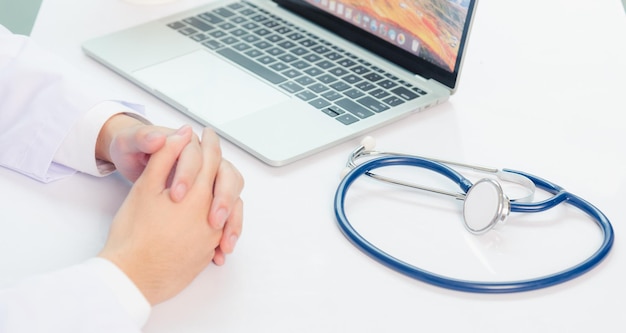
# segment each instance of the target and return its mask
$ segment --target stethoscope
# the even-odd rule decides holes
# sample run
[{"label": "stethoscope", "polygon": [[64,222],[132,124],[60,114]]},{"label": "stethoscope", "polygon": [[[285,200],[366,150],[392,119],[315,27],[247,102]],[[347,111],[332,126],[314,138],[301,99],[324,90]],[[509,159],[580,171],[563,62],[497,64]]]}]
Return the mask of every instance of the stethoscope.
[{"label": "stethoscope", "polygon": [[[602,212],[585,200],[548,181],[524,172],[505,169],[502,170],[399,153],[375,151],[373,138],[367,136],[350,155],[345,174],[337,189],[334,202],[336,219],[341,230],[348,239],[362,251],[381,263],[403,274],[430,284],[449,289],[468,292],[485,293],[507,293],[527,291],[548,287],[573,279],[587,272],[600,263],[609,252],[613,244],[614,234],[610,221]],[[532,213],[545,211],[565,202],[581,210],[593,218],[603,234],[603,239],[599,248],[591,256],[574,266],[553,274],[531,279],[506,282],[486,282],[457,279],[433,273],[398,259],[378,248],[361,236],[350,223],[346,215],[344,207],[348,189],[362,174],[384,182],[452,197],[463,201],[463,218],[465,227],[469,232],[479,235],[488,232],[499,222],[504,221],[510,212]],[[455,182],[463,192],[456,193],[410,183],[374,173],[373,170],[390,166],[410,166],[427,169],[439,174]],[[511,182],[518,184],[529,192],[526,196],[512,200],[507,197],[498,180]],[[495,175],[499,179],[484,178],[473,183],[449,165],[466,168]],[[536,202],[530,202],[536,187],[552,194],[551,198]],[[370,158],[359,164],[357,160]]]}]

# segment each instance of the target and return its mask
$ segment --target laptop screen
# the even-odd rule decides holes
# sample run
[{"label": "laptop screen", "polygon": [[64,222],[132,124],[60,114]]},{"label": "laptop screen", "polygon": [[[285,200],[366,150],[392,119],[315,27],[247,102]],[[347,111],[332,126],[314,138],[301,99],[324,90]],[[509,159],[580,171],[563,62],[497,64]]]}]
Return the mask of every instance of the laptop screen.
[{"label": "laptop screen", "polygon": [[275,0],[281,5],[370,50],[423,77],[436,79],[454,90],[461,63],[461,59],[470,26],[475,0],[401,0],[397,1],[379,0],[368,1],[356,0]]}]

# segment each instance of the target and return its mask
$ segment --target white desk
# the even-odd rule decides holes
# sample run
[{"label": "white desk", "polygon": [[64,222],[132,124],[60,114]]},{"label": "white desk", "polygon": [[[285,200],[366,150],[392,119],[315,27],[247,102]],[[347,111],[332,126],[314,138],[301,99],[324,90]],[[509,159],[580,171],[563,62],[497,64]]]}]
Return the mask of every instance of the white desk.
[{"label": "white desk", "polygon": [[[351,245],[336,227],[331,202],[345,158],[357,142],[346,143],[283,168],[270,168],[226,141],[223,154],[235,163],[246,178],[244,233],[236,250],[223,267],[210,266],[182,294],[154,308],[145,332],[502,332],[623,332],[626,327],[626,267],[624,191],[626,184],[626,124],[624,120],[626,77],[626,18],[620,0],[576,1],[510,1],[480,0],[459,91],[445,104],[374,132],[380,148],[525,170],[561,185],[595,204],[610,217],[616,233],[615,246],[606,260],[588,274],[559,286],[533,292],[504,295],[477,295],[449,291],[406,278],[374,262]],[[363,188],[352,197],[353,217],[362,231],[395,253],[424,267],[467,277],[490,278],[515,277],[522,272],[542,274],[577,260],[597,244],[598,235],[590,221],[563,207],[540,216],[514,215],[493,234],[479,239],[465,234],[457,205],[421,195],[379,189],[377,198]],[[46,186],[4,169],[0,169],[0,264],[0,287],[29,275],[70,265],[95,255],[104,243],[110,221],[129,187],[118,175],[102,179],[79,175]],[[144,103],[155,123],[176,127],[192,121],[87,57],[79,49],[83,40],[203,3],[199,0],[183,0],[160,6],[134,6],[119,0],[46,0],[33,32],[34,38],[71,61],[97,79],[106,96]]]}]

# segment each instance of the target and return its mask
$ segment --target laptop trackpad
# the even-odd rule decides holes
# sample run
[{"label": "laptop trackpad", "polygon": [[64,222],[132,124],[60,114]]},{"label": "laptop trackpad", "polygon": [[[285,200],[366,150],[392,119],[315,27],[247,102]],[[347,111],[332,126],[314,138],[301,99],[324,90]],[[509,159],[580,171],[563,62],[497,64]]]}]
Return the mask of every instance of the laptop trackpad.
[{"label": "laptop trackpad", "polygon": [[237,68],[225,61],[202,50],[200,50],[133,72],[138,79],[167,97],[187,108],[189,112],[213,125],[222,124],[242,117],[254,112],[288,100],[288,96],[261,81],[257,78]]}]

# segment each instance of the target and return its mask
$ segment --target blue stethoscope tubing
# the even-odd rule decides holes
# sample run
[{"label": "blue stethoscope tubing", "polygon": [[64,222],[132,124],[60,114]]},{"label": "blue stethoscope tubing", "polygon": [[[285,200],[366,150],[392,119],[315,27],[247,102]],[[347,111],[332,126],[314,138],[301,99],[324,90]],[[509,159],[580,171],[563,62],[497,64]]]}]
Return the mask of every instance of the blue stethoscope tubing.
[{"label": "blue stethoscope tubing", "polygon": [[528,213],[544,211],[564,202],[574,206],[583,211],[593,218],[603,234],[603,241],[599,248],[588,258],[576,265],[562,271],[542,277],[524,280],[505,282],[481,282],[450,278],[421,269],[396,258],[376,247],[359,234],[350,223],[346,215],[344,207],[347,192],[354,181],[361,176],[376,169],[389,166],[413,166],[428,169],[445,176],[458,184],[465,194],[472,187],[472,183],[458,172],[444,164],[416,156],[389,156],[371,159],[353,168],[341,181],[336,192],[334,202],[336,219],[339,227],[345,236],[359,249],[374,259],[394,270],[420,281],[448,289],[466,292],[481,293],[511,293],[529,291],[544,288],[565,282],[586,273],[600,263],[610,251],[614,238],[614,233],[610,221],[599,209],[583,199],[544,179],[523,172],[510,170],[504,170],[527,177],[538,187],[552,194],[551,198],[537,202],[511,202],[511,211]]}]

